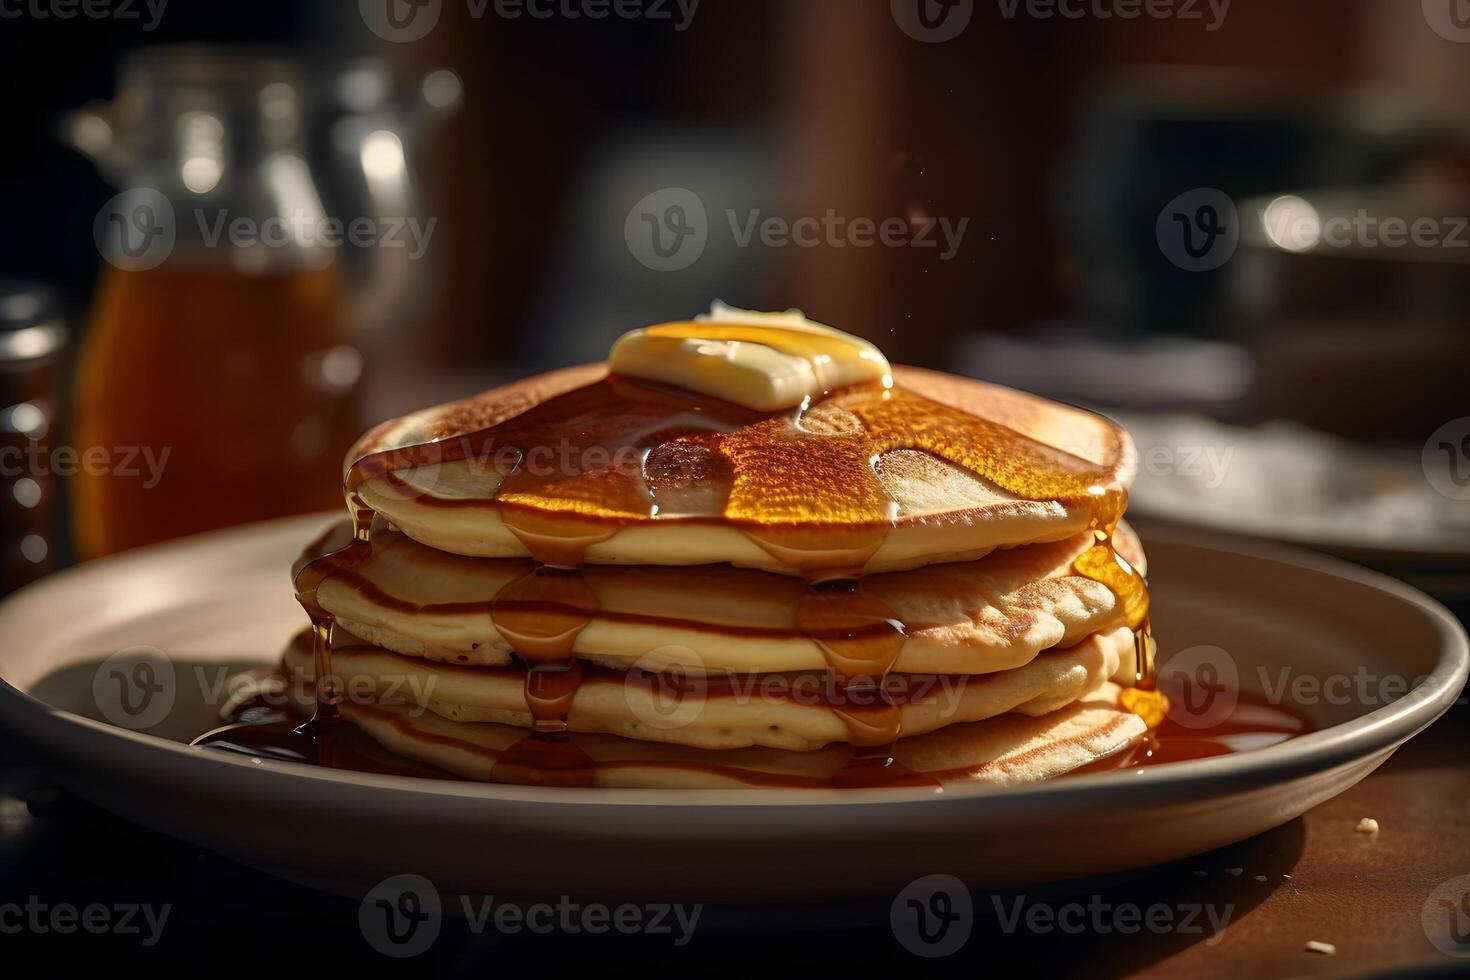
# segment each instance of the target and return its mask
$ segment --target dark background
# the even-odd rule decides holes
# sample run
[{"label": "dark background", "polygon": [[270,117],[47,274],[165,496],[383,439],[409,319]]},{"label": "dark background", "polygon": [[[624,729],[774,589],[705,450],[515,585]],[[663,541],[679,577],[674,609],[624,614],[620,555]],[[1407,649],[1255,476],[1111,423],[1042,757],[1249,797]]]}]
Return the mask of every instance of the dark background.
[{"label": "dark background", "polygon": [[[534,19],[471,18],[463,2],[445,2],[438,26],[422,42],[386,45],[365,28],[354,3],[171,2],[151,32],[134,20],[0,19],[0,81],[7,95],[0,193],[14,233],[0,241],[0,269],[60,285],[72,311],[83,312],[99,258],[85,232],[110,191],[88,162],[53,138],[61,112],[114,93],[118,59],[136,46],[199,41],[386,57],[403,80],[448,65],[466,84],[464,108],[423,143],[418,162],[429,214],[440,217],[448,287],[424,326],[402,342],[425,359],[487,362],[548,358],[530,327],[549,322],[572,273],[568,229],[587,230],[577,204],[618,153],[659,153],[669,174],[710,146],[739,147],[760,163],[750,201],[769,214],[904,215],[912,209],[971,221],[961,253],[947,263],[915,250],[751,249],[737,266],[745,289],[724,299],[750,306],[791,306],[882,341],[895,360],[940,365],[967,331],[1017,332],[1094,307],[1098,330],[1197,332],[1223,326],[1198,322],[1192,306],[1128,318],[1124,305],[1089,300],[1077,254],[1108,251],[1091,243],[1093,215],[1073,187],[1101,185],[1120,195],[1162,179],[1158,195],[1213,181],[1234,196],[1394,175],[1411,145],[1395,142],[1398,131],[1431,126],[1452,135],[1465,121],[1452,92],[1465,74],[1466,52],[1428,30],[1414,3],[1326,0],[1285,4],[1235,0],[1217,31],[1198,20],[1005,17],[997,2],[976,2],[970,25],[952,42],[919,44],[896,28],[885,0],[703,0],[682,33],[670,21]],[[696,292],[680,275],[642,292],[629,322],[688,315],[681,295]],[[1202,146],[1203,124],[1185,138],[1157,121],[1189,114],[1249,121],[1252,130]],[[1376,120],[1338,110],[1372,88]],[[1142,271],[1168,279],[1171,270],[1155,249]],[[1334,128],[1341,153],[1307,155]],[[1120,247],[1137,231],[1118,223],[1102,230]],[[561,328],[597,330],[604,345],[621,320]],[[586,308],[627,299],[612,290],[583,299]],[[1119,148],[1140,136],[1156,142],[1126,156]],[[1213,275],[1190,285],[1209,290]]]}]

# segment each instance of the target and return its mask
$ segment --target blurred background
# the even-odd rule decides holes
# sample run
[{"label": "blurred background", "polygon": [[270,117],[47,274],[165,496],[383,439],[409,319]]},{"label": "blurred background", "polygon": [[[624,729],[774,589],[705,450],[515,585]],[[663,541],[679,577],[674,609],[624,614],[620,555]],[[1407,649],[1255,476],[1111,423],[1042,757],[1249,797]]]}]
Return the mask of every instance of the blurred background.
[{"label": "blurred background", "polygon": [[0,198],[11,232],[0,237],[0,508],[4,514],[4,591],[71,561],[242,521],[338,506],[337,471],[349,442],[370,423],[546,367],[599,359],[626,328],[696,314],[716,299],[751,308],[791,308],[875,340],[893,359],[1006,383],[1117,414],[1139,441],[1138,521],[1203,525],[1326,549],[1385,567],[1456,603],[1470,596],[1470,108],[1470,5],[1459,0],[1176,0],[342,0],[336,3],[29,0],[0,7],[0,80],[8,96]]}]

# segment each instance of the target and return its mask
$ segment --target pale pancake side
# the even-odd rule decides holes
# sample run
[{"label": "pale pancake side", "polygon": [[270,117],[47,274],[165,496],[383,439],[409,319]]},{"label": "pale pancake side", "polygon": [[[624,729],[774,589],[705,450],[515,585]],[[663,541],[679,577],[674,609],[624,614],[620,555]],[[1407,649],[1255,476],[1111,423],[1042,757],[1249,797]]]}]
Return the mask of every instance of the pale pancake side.
[{"label": "pale pancake side", "polygon": [[[826,672],[749,675],[699,680],[641,672],[627,673],[586,667],[566,718],[570,730],[712,749],[732,749],[759,746],[804,752],[849,739],[848,729],[827,699],[844,697],[830,687]],[[1067,649],[1050,652],[1017,669],[979,677],[898,674],[889,677],[889,689],[900,708],[902,731],[909,737],[1010,712],[1032,715],[1047,714],[1101,688],[1132,653],[1132,632],[1122,628],[1090,637]],[[525,702],[525,669],[458,667],[402,657],[372,646],[338,643],[332,654],[339,689],[358,702],[396,703],[433,712],[454,721],[531,728],[533,721]],[[295,676],[309,680],[313,671],[309,644],[295,643],[284,664]],[[876,703],[876,694],[857,693],[846,696],[858,709]],[[292,690],[311,690],[310,683],[292,684]]]},{"label": "pale pancake side", "polygon": [[[894,669],[912,673],[978,674],[1011,669],[1029,661],[1043,650],[1073,644],[1120,621],[1117,599],[1103,584],[1071,573],[1072,563],[1093,540],[1086,532],[1061,542],[996,551],[982,560],[866,576],[862,589],[905,625],[907,634]],[[821,669],[827,665],[821,647],[795,625],[805,584],[790,577],[727,566],[688,568],[587,566],[582,573],[600,608],[575,640],[575,655],[609,666],[679,667],[688,672],[771,672]],[[318,589],[318,601],[351,633],[396,653],[459,664],[495,666],[512,662],[511,645],[498,630],[493,600],[500,590],[532,569],[528,560],[473,559],[438,552],[386,529],[374,534],[371,558],[353,570],[328,578]],[[1141,560],[1141,551],[1130,531],[1119,530],[1118,548]],[[349,533],[344,525],[323,548],[345,543]]]},{"label": "pale pancake side", "polygon": [[[1118,707],[1118,688],[1108,683],[1090,696],[1041,717],[1008,714],[900,740],[893,749],[898,764],[948,783],[1011,785],[1057,777],[1122,751],[1145,734],[1144,720]],[[605,788],[728,788],[763,787],[824,788],[848,760],[850,750],[842,745],[806,752],[759,748],[712,751],[604,735],[580,735],[575,744],[594,761],[593,786]],[[454,722],[435,714],[397,705],[343,704],[343,714],[388,750],[470,780],[490,781],[497,758],[525,735],[524,729],[494,724]]]}]

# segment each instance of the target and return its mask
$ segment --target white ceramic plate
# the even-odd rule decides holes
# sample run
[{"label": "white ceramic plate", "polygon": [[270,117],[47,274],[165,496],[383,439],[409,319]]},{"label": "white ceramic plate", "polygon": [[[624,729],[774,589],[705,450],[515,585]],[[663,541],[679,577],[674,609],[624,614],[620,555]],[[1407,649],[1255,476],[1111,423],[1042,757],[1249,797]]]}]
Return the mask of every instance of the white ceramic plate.
[{"label": "white ceramic plate", "polygon": [[[1166,666],[1197,662],[1201,644],[1225,649],[1244,689],[1370,677],[1345,697],[1331,685],[1304,708],[1324,729],[1256,752],[1139,771],[1070,778],[1011,790],[928,792],[557,790],[361,775],[232,757],[179,743],[209,724],[197,682],[212,683],[223,666],[268,664],[303,620],[289,590],[288,566],[302,544],[329,520],[321,516],[249,526],[148,549],[69,570],[28,588],[0,606],[0,718],[51,750],[57,779],[73,791],[133,821],[293,877],[346,884],[414,871],[449,889],[648,900],[753,900],[890,895],[920,875],[949,872],[980,888],[1103,873],[1184,857],[1276,827],[1356,783],[1455,700],[1470,662],[1464,630],[1439,606],[1400,583],[1334,560],[1289,551],[1235,550],[1226,538],[1174,537],[1149,540],[1155,628]],[[137,643],[162,649],[174,671],[174,707],[154,729],[136,732],[97,719],[122,716],[102,660]]]}]

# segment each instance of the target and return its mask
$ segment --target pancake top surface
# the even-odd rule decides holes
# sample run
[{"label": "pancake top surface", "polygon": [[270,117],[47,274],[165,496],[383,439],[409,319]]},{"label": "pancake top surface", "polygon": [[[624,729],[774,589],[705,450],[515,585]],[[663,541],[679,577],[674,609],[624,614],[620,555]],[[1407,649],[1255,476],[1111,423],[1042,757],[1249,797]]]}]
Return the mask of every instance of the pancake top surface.
[{"label": "pancake top surface", "polygon": [[769,550],[842,549],[869,556],[893,528],[1030,519],[1024,534],[990,539],[987,546],[1038,540],[1037,516],[1070,516],[1068,529],[1116,520],[1135,467],[1133,446],[1122,428],[1099,416],[994,385],[913,368],[894,368],[892,386],[877,381],[840,388],[788,411],[762,412],[691,392],[609,375],[604,365],[589,365],[536,376],[378,426],[353,447],[348,477],[379,512],[406,528],[448,520],[450,510],[492,510],[536,558],[556,562],[556,555],[537,553],[536,543],[549,537],[600,540],[628,527],[699,524],[735,527]]}]

